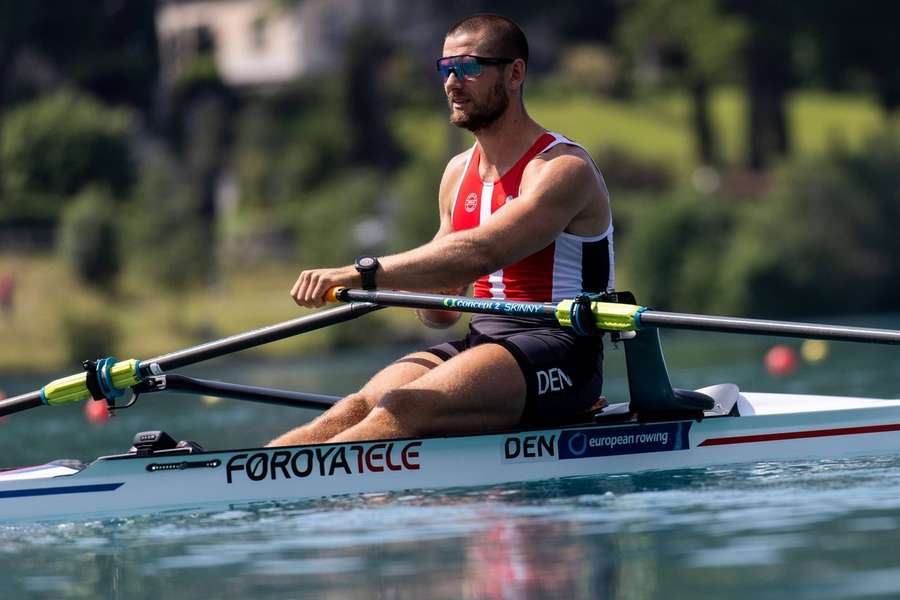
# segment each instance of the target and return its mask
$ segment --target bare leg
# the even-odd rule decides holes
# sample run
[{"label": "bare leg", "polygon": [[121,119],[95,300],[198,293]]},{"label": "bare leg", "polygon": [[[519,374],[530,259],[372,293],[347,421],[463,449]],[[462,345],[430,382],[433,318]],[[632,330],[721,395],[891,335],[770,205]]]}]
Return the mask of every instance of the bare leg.
[{"label": "bare leg", "polygon": [[390,364],[377,374],[358,392],[345,397],[324,413],[310,422],[294,429],[270,441],[267,446],[282,446],[321,443],[362,421],[388,392],[416,380],[443,362],[439,357],[427,352],[418,352],[406,356]]},{"label": "bare leg", "polygon": [[384,396],[362,421],[327,440],[333,442],[410,437],[432,434],[487,431],[513,427],[519,423],[525,406],[526,382],[518,363],[508,350],[498,344],[485,344],[464,351]]}]

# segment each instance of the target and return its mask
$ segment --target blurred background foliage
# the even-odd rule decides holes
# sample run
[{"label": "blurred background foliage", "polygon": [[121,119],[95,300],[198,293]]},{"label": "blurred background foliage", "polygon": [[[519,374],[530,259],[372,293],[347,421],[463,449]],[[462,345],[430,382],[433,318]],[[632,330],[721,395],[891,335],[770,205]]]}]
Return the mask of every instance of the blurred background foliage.
[{"label": "blurred background foliage", "polygon": [[[292,316],[286,293],[300,268],[349,263],[356,254],[400,251],[429,240],[437,227],[437,189],[446,160],[471,145],[471,136],[448,125],[442,90],[432,68],[448,24],[469,13],[492,10],[518,20],[533,45],[525,103],[537,121],[586,145],[605,174],[613,200],[620,288],[632,288],[640,302],[664,309],[783,316],[900,309],[900,243],[892,228],[900,216],[900,131],[896,120],[900,98],[899,42],[892,30],[900,18],[900,4],[886,0],[852,4],[840,1],[646,0],[557,1],[551,13],[539,1],[424,2],[409,6],[373,0],[226,0],[211,2],[206,26],[189,0],[106,2],[0,1],[0,269],[13,272],[28,303],[5,328],[20,339],[43,340],[34,323],[61,326],[74,341],[105,318],[108,330],[133,335],[129,311],[158,317],[160,346]],[[241,42],[277,55],[277,27],[302,21],[321,46],[318,67],[270,78],[262,66],[236,77],[228,62]],[[238,8],[256,12],[235,41],[210,15]],[[68,302],[59,303],[59,291],[37,293],[42,284],[63,288]],[[0,353],[0,366],[16,360]]]}]

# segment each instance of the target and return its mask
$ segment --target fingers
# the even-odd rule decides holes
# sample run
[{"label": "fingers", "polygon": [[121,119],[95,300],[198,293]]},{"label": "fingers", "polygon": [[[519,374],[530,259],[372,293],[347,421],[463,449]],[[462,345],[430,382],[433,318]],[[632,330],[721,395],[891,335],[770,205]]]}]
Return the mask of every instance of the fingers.
[{"label": "fingers", "polygon": [[325,298],[324,300],[325,293],[330,286],[325,278],[317,273],[318,276],[312,278],[311,284],[311,290],[309,294],[311,301],[314,302],[314,306],[319,307],[325,305]]},{"label": "fingers", "polygon": [[301,306],[309,308],[321,307],[324,304],[323,293],[316,293],[321,286],[320,282],[321,274],[319,271],[302,271],[291,291],[291,295],[296,303]]},{"label": "fingers", "polygon": [[290,295],[298,305],[310,308],[321,307],[326,303],[326,294],[331,287],[340,286],[348,287],[350,282],[342,269],[316,269],[302,272],[291,289]]},{"label": "fingers", "polygon": [[322,301],[321,296],[317,297],[314,295],[315,283],[317,276],[316,271],[303,271],[298,278],[291,290],[290,295],[298,305],[309,308],[321,306],[324,302]]},{"label": "fingers", "polygon": [[301,283],[303,279],[305,272],[302,272],[293,286],[290,291],[290,296],[297,301],[298,297],[298,293],[301,287]]}]

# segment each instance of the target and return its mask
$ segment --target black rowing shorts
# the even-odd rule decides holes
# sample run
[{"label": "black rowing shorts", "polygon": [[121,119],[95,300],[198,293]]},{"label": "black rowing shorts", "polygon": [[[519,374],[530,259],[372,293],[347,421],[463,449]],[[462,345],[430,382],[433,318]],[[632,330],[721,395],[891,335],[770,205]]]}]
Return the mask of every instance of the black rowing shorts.
[{"label": "black rowing shorts", "polygon": [[523,424],[551,423],[587,411],[597,402],[602,390],[602,368],[603,350],[601,337],[580,337],[571,330],[549,326],[544,322],[528,318],[485,315],[475,315],[470,322],[468,335],[463,339],[439,344],[426,350],[445,361],[471,347],[486,343],[496,343],[507,349],[516,359],[526,380],[527,390],[526,403],[522,420]]}]

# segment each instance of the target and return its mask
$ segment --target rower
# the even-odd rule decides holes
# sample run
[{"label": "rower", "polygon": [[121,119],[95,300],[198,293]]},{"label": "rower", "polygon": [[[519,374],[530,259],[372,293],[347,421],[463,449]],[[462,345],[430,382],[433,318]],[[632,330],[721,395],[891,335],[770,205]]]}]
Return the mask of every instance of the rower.
[{"label": "rower", "polygon": [[[299,306],[320,307],[328,290],[334,286],[430,291],[465,290],[473,283],[476,298],[553,302],[583,294],[611,290],[614,282],[612,226],[607,187],[599,170],[583,147],[535,122],[524,109],[523,90],[530,55],[526,36],[514,22],[497,15],[474,15],[450,26],[437,67],[446,94],[451,123],[474,133],[475,145],[450,160],[442,176],[439,193],[440,227],[431,242],[394,256],[358,258],[355,265],[303,270],[290,292]],[[602,344],[600,336],[587,337],[525,317],[478,315],[471,319],[468,336],[402,357],[375,375],[360,391],[344,398],[322,416],[271,441],[272,446],[499,430],[551,421],[582,413],[597,402],[602,386]],[[422,310],[419,317],[429,325],[448,326],[457,320],[438,311]]]}]

